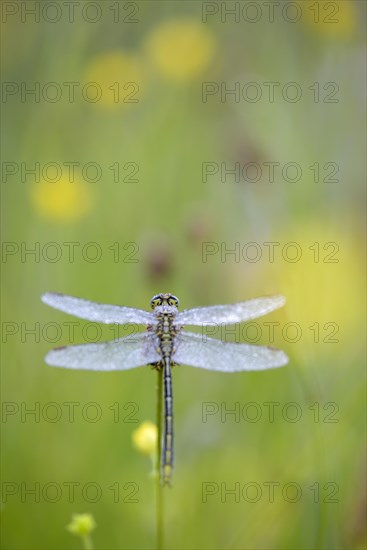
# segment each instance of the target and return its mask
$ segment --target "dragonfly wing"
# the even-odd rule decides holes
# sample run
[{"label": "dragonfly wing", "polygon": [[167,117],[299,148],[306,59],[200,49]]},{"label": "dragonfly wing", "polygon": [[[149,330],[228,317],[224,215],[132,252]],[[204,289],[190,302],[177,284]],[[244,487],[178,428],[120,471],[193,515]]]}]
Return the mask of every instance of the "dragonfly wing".
[{"label": "dragonfly wing", "polygon": [[185,310],[177,314],[176,321],[178,325],[202,325],[225,324],[231,324],[250,320],[259,317],[279,308],[285,304],[285,299],[282,295],[268,297],[258,298],[246,301],[228,305],[221,305]]},{"label": "dragonfly wing", "polygon": [[173,360],[178,363],[211,370],[229,372],[258,370],[262,370],[284,366],[288,362],[288,358],[283,351],[268,347],[224,342],[216,339],[209,338],[205,338],[201,335],[187,332],[181,332],[176,339],[176,350],[173,355]]},{"label": "dragonfly wing", "polygon": [[160,361],[161,357],[157,351],[157,346],[152,335],[146,332],[136,334],[117,340],[109,342],[86,344],[57,348],[50,351],[46,356],[45,360],[48,365],[76,369],[107,371],[122,370],[126,370],[142,366]]},{"label": "dragonfly wing", "polygon": [[102,304],[93,302],[79,298],[57,293],[44,293],[41,298],[44,303],[54,308],[83,319],[109,324],[115,323],[120,324],[128,323],[149,324],[154,324],[156,318],[152,314],[144,310],[114,305]]}]

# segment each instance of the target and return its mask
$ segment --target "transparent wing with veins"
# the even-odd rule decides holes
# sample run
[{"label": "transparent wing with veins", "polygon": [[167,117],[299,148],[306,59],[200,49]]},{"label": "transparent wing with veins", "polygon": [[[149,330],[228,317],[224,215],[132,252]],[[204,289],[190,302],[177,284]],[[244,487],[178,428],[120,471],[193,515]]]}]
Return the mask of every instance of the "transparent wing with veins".
[{"label": "transparent wing with veins", "polygon": [[49,292],[42,295],[42,301],[46,304],[54,308],[75,316],[86,320],[108,324],[118,324],[131,323],[151,325],[156,323],[155,316],[151,313],[144,310],[115,305],[103,304],[90,301],[75,297],[62,294]]},{"label": "transparent wing with veins", "polygon": [[154,333],[146,331],[113,341],[98,343],[84,344],[57,348],[52,350],[47,354],[45,359],[46,363],[52,366],[85,370],[112,371],[131,369],[160,361],[161,357],[157,349],[157,344]]},{"label": "transparent wing with veins", "polygon": [[288,357],[283,351],[273,348],[262,346],[224,342],[201,335],[188,332],[181,332],[177,337],[175,343],[175,351],[173,355],[173,360],[180,364],[216,371],[229,372],[260,370],[264,370],[283,366],[288,363]]},{"label": "transparent wing with veins", "polygon": [[178,325],[200,325],[223,324],[230,324],[247,321],[264,315],[273,311],[279,308],[285,304],[285,298],[279,295],[254,299],[229,305],[220,305],[205,307],[195,308],[179,312],[176,317],[176,321]]}]

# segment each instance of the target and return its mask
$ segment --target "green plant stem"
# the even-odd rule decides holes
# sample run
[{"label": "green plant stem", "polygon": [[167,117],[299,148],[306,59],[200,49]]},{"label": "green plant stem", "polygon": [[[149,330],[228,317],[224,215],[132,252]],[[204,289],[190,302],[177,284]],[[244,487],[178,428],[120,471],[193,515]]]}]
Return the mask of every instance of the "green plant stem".
[{"label": "green plant stem", "polygon": [[157,542],[156,544],[157,550],[163,550],[163,519],[164,515],[163,510],[164,506],[163,495],[163,488],[161,484],[161,451],[162,429],[162,408],[163,386],[163,368],[158,369],[157,395],[157,429],[158,433],[157,442],[156,480],[156,530]]},{"label": "green plant stem", "polygon": [[94,548],[92,540],[90,536],[91,535],[84,535],[82,538],[85,550],[93,550]]}]

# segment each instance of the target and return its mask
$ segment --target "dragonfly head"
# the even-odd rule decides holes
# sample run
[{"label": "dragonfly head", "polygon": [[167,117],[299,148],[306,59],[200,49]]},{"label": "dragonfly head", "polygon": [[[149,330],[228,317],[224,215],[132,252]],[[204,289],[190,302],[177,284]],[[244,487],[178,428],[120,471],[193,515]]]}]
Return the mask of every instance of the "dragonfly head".
[{"label": "dragonfly head", "polygon": [[154,309],[158,306],[173,306],[177,308],[179,307],[179,301],[177,297],[169,293],[163,293],[153,296],[150,302],[152,309]]}]

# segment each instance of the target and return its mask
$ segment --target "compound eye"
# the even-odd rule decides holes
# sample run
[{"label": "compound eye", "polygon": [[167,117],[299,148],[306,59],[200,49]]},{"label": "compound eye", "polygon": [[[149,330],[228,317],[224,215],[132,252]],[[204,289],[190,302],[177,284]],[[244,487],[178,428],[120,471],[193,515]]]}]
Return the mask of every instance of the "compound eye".
[{"label": "compound eye", "polygon": [[161,298],[158,296],[154,296],[151,300],[150,302],[152,309],[155,309],[161,302]]},{"label": "compound eye", "polygon": [[168,303],[171,307],[172,306],[178,307],[179,305],[179,301],[177,297],[173,296],[171,296],[168,301]]}]

